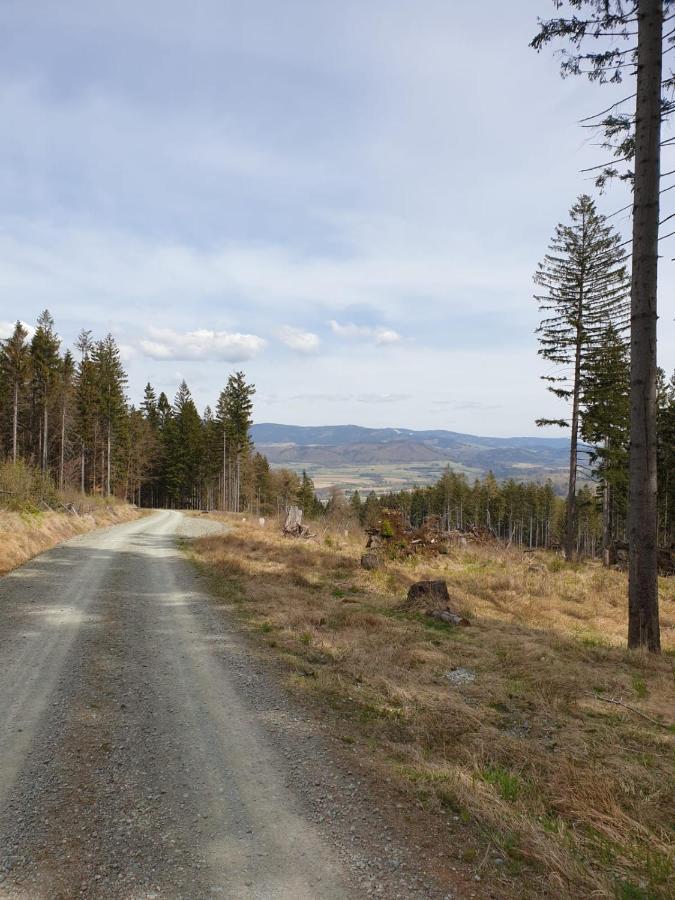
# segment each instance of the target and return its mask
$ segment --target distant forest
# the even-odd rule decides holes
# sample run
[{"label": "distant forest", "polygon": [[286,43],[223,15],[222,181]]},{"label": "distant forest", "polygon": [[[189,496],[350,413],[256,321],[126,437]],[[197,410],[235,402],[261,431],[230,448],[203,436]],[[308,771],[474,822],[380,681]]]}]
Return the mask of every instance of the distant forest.
[{"label": "distant forest", "polygon": [[[448,469],[435,485],[394,494],[361,496],[357,491],[347,499],[335,488],[326,502],[319,501],[308,474],[271,468],[266,457],[255,450],[250,437],[255,389],[240,371],[230,374],[213,407],[198,411],[186,382],[181,383],[173,400],[147,383],[141,405],[130,404],[126,394],[127,376],[113,335],[94,340],[90,331],[82,331],[72,351],[63,347],[50,314],[43,311],[31,336],[19,321],[0,347],[0,456],[8,465],[26,467],[60,490],[118,497],[145,507],[203,508],[266,515],[282,513],[291,503],[300,505],[308,517],[327,516],[371,525],[388,507],[400,510],[410,525],[420,525],[428,515],[440,516],[448,528],[484,525],[505,541],[525,546],[552,546],[564,543],[567,503],[555,495],[553,485],[497,481],[492,474],[471,483],[462,475]],[[581,436],[595,448],[587,474],[596,480],[597,488],[586,483],[575,493],[574,541],[576,552],[594,555],[608,540],[625,535],[628,449],[627,366],[624,347],[615,333],[610,335],[617,352],[604,356],[593,377],[586,372],[579,428]],[[675,381],[661,376],[659,390],[659,533],[664,544],[671,539],[675,461]]]}]

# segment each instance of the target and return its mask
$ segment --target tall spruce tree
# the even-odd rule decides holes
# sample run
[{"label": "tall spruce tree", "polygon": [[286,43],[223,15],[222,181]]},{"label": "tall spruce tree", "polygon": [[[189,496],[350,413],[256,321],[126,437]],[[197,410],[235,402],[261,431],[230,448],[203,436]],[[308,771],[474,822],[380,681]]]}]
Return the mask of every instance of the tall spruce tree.
[{"label": "tall spruce tree", "polygon": [[193,507],[198,504],[199,486],[198,478],[201,464],[201,420],[186,382],[182,381],[177,392],[173,407],[173,414],[165,426],[166,444],[166,454],[165,463],[168,494],[172,505]]},{"label": "tall spruce tree", "polygon": [[659,515],[661,542],[665,548],[671,548],[675,542],[675,390],[675,371],[668,382],[664,372],[660,369],[657,381],[657,455],[659,494]]},{"label": "tall spruce tree", "polygon": [[105,472],[105,492],[109,497],[112,493],[112,465],[115,435],[123,422],[126,412],[125,386],[128,380],[122,364],[119,349],[113,336],[109,333],[105,338],[95,343],[92,353],[92,358],[94,362],[98,409],[100,416],[102,436],[104,436],[102,448],[102,468]]},{"label": "tall spruce tree", "polygon": [[21,322],[17,320],[12,335],[0,344],[0,368],[10,390],[12,415],[11,439],[12,455],[12,461],[16,464],[18,455],[19,412],[29,376],[30,356],[29,347],[27,343],[28,332]]},{"label": "tall spruce tree", "polygon": [[157,398],[154,389],[148,381],[145,387],[143,400],[141,404],[141,410],[146,420],[151,427],[155,428],[159,427],[159,418]]},{"label": "tall spruce tree", "polygon": [[308,476],[306,471],[303,469],[300,484],[297,496],[297,505],[302,509],[303,513],[307,518],[311,516],[315,513],[316,501],[315,486],[313,480]]},{"label": "tall spruce tree", "polygon": [[611,546],[619,520],[626,520],[629,432],[629,402],[630,380],[629,347],[623,334],[610,324],[603,333],[599,342],[588,353],[581,381],[581,433],[583,440],[592,446],[590,461],[601,481],[603,520],[603,560],[608,566],[612,561]]},{"label": "tall spruce tree", "polygon": [[250,430],[252,422],[253,396],[255,392],[255,386],[247,383],[243,372],[239,371],[229,376],[227,383],[219,397],[216,414],[222,430],[223,494],[223,509],[228,508],[239,512],[241,489],[241,463],[244,453],[248,454],[251,445]]},{"label": "tall spruce tree", "polygon": [[[95,491],[95,447],[97,410],[96,369],[92,356],[93,344],[92,331],[82,329],[75,344],[80,357],[76,367],[75,383],[76,431],[80,454],[80,489],[83,494],[89,485]],[[87,455],[88,453],[92,464],[88,481],[86,469]]]},{"label": "tall spruce tree", "polygon": [[548,362],[563,370],[562,374],[542,376],[552,394],[570,404],[569,417],[554,419],[538,418],[537,426],[554,425],[570,429],[570,455],[567,497],[567,514],[564,547],[567,559],[574,558],[576,542],[576,493],[582,376],[587,370],[589,354],[601,343],[603,332],[610,324],[619,330],[626,326],[627,314],[628,280],[625,266],[626,256],[621,247],[619,236],[596,211],[595,204],[589,196],[581,195],[570,211],[570,224],[557,226],[547,254],[535,275],[535,282],[542,292],[535,295],[540,309],[546,315],[537,331],[540,344],[539,354]]},{"label": "tall spruce tree", "polygon": [[50,408],[54,399],[54,394],[60,370],[60,360],[59,356],[60,340],[55,331],[53,318],[47,309],[38,316],[37,326],[30,345],[33,406],[38,427],[35,442],[40,468],[46,473],[49,466],[50,432]]},{"label": "tall spruce tree", "polygon": [[71,353],[68,349],[61,361],[59,382],[60,418],[60,440],[58,485],[60,490],[64,489],[67,435],[67,429],[70,424],[74,390],[75,362]]},{"label": "tall spruce tree", "polygon": [[207,509],[212,509],[216,507],[220,472],[221,459],[220,455],[221,441],[219,422],[214,416],[211,407],[207,405],[202,416],[201,465],[199,479],[202,485],[202,491]]},{"label": "tall spruce tree", "polygon": [[[652,652],[660,652],[657,562],[657,507],[658,503],[656,411],[657,403],[657,296],[661,186],[661,124],[675,109],[672,90],[675,85],[675,72],[671,69],[663,78],[663,54],[674,47],[675,35],[670,27],[664,34],[664,20],[671,16],[675,0],[552,0],[557,11],[566,13],[549,20],[539,20],[539,31],[530,45],[537,50],[560,39],[567,41],[572,50],[563,52],[562,75],[584,75],[593,81],[615,83],[634,79],[634,92],[584,122],[603,130],[605,146],[615,159],[599,167],[597,182],[603,184],[608,178],[619,177],[629,181],[633,187],[632,212],[631,355],[629,497],[629,602],[628,647],[646,647]],[[634,103],[633,112],[620,112],[625,103]]]}]

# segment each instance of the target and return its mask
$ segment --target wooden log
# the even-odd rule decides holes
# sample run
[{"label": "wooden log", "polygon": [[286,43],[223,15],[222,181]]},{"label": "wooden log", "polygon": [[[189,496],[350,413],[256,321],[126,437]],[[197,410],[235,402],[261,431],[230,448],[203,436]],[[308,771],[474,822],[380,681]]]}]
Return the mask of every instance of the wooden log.
[{"label": "wooden log", "polygon": [[471,625],[469,620],[453,612],[453,611],[446,607],[445,609],[439,609],[427,610],[426,615],[432,618],[443,621],[454,626],[459,626],[466,627]]}]

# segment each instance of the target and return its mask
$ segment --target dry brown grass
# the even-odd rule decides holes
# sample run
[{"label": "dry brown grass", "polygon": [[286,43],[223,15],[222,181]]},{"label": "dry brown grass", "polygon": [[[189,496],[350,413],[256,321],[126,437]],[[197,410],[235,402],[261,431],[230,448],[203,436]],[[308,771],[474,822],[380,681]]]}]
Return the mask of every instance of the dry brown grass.
[{"label": "dry brown grass", "polygon": [[[285,539],[274,529],[234,520],[229,536],[203,538],[194,544],[194,554],[212,578],[214,587],[288,664],[292,688],[331,710],[337,732],[397,783],[411,799],[462,832],[447,843],[501,896],[615,897],[630,900],[671,897],[674,889],[672,848],[673,766],[675,580],[661,582],[664,655],[659,658],[624,651],[626,576],[591,563],[569,566],[553,555],[495,548],[459,549],[445,558],[388,564],[385,569],[367,573],[360,568],[361,535],[304,542]],[[473,621],[471,628],[455,628],[395,609],[412,582],[427,577],[446,578],[454,606]],[[445,674],[460,666],[475,674],[475,682],[455,687]],[[664,724],[652,724],[630,710],[594,698],[616,698]]]},{"label": "dry brown grass", "polygon": [[29,511],[19,512],[0,510],[0,575],[4,574],[44,551],[67,539],[92,530],[97,527],[117,524],[139,516],[139,511],[128,505],[120,503],[105,504],[98,502],[87,503],[88,511],[78,516],[66,513]]}]

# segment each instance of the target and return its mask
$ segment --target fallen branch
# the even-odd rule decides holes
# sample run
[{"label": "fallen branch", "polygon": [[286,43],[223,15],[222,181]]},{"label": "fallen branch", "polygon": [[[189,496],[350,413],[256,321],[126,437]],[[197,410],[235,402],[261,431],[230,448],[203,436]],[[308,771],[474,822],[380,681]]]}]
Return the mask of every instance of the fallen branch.
[{"label": "fallen branch", "polygon": [[453,612],[448,608],[444,609],[426,610],[426,616],[442,621],[455,626],[461,626],[465,627],[470,625],[470,621],[467,619]]},{"label": "fallen branch", "polygon": [[583,693],[592,697],[597,700],[619,706],[628,710],[639,716],[653,724],[666,729],[670,729],[672,726],[655,719],[647,715],[636,708],[627,704],[620,700],[613,698],[606,698],[598,695],[597,693],[589,691],[584,691]]}]

